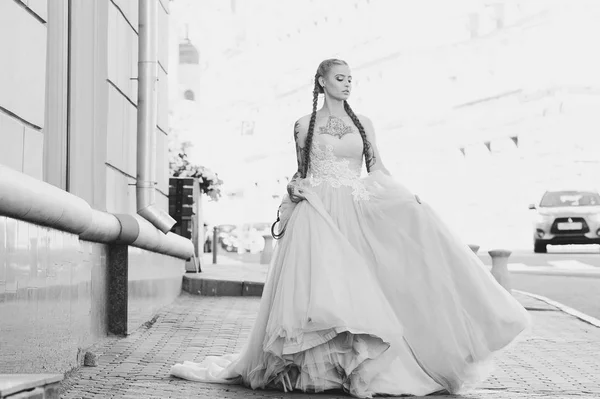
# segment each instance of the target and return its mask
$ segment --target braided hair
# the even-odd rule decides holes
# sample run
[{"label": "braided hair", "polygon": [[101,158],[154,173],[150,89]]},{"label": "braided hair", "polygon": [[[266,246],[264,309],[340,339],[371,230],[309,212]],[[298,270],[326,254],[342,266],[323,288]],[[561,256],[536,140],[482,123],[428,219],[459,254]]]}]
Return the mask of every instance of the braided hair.
[{"label": "braided hair", "polygon": [[[313,104],[311,116],[302,156],[303,156],[303,163],[302,178],[306,178],[309,169],[310,157],[310,149],[312,145],[315,121],[316,121],[317,108],[318,96],[320,93],[324,93],[323,87],[319,83],[318,78],[322,75],[320,70],[328,71],[333,64],[333,60],[326,60],[320,64],[315,77],[313,92]],[[326,62],[330,61],[332,62],[325,67]]]},{"label": "braided hair", "polygon": [[375,164],[375,155],[370,142],[368,141],[365,130],[362,124],[359,119],[353,111],[350,106],[348,102],[344,99],[344,108],[347,113],[348,114],[359,131],[360,134],[363,141],[363,155],[365,159],[365,165],[368,173],[371,171],[371,167]]},{"label": "braided hair", "polygon": [[[302,177],[306,179],[310,165],[310,151],[312,144],[314,133],[314,127],[316,119],[317,109],[318,95],[325,92],[318,79],[325,76],[333,65],[348,65],[345,61],[337,59],[328,59],[321,62],[315,75],[313,94],[313,106],[307,134],[303,151],[303,162]],[[344,101],[344,108],[346,112],[350,117],[360,134],[363,141],[363,154],[368,173],[375,162],[375,156],[370,143],[367,139],[366,133],[362,124],[345,99]]]}]

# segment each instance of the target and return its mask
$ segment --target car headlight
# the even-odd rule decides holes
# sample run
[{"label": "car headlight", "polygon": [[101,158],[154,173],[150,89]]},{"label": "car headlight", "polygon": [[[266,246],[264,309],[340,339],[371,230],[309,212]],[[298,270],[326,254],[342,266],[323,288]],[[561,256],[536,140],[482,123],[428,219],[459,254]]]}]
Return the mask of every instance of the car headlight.
[{"label": "car headlight", "polygon": [[553,216],[552,215],[544,214],[538,214],[536,220],[539,223],[543,223],[551,221],[553,218]]}]

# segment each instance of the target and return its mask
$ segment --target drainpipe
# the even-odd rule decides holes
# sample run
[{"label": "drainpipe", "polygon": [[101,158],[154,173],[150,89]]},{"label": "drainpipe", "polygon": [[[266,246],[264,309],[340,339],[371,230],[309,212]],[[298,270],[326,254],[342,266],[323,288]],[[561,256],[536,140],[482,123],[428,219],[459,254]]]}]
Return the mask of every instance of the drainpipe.
[{"label": "drainpipe", "polygon": [[138,92],[137,127],[137,172],[136,193],[137,213],[151,223],[165,234],[170,231],[176,221],[166,212],[155,205],[156,138],[157,86],[158,71],[157,52],[157,30],[158,25],[157,12],[157,0],[139,0],[138,63]]}]

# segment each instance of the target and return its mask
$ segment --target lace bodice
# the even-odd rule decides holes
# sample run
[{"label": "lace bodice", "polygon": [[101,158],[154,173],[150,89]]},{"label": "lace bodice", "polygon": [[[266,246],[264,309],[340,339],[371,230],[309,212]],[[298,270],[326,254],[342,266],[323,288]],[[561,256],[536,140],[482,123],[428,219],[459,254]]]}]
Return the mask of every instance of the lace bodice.
[{"label": "lace bodice", "polygon": [[[361,179],[362,163],[362,140],[358,134],[354,137],[341,140],[337,139],[331,140],[325,140],[321,139],[313,141],[311,152],[311,159],[309,175],[309,182],[313,187],[325,183],[330,185],[335,188],[345,186],[353,188],[352,193],[355,200],[369,200],[369,195]],[[359,142],[355,139],[358,135]]]}]

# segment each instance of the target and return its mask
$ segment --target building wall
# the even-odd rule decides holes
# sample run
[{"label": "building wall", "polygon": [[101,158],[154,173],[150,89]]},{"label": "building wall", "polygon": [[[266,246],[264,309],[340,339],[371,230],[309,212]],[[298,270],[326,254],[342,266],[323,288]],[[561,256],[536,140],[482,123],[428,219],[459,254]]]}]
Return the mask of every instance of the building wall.
[{"label": "building wall", "polygon": [[170,73],[169,64],[169,0],[158,0],[159,4],[158,11],[159,38],[158,43],[158,60],[159,64],[158,75],[158,98],[157,135],[156,175],[157,181],[157,203],[163,210],[168,210],[168,186],[169,172],[168,159],[169,103],[168,74]]},{"label": "building wall", "polygon": [[184,262],[179,259],[164,255],[157,254],[137,248],[129,247],[128,252],[129,259],[128,288],[128,331],[133,331],[153,316],[162,307],[170,303],[181,293],[182,277],[184,270]]},{"label": "building wall", "polygon": [[42,178],[43,138],[45,99],[46,46],[47,29],[45,0],[30,1],[26,4],[13,0],[0,2],[0,143],[0,163],[40,179]]},{"label": "building wall", "polygon": [[69,180],[69,191],[85,200],[94,208],[106,211],[106,147],[108,96],[106,52],[107,54],[108,0],[101,0],[92,2],[72,2],[70,12],[70,55],[69,72],[70,76],[69,99],[69,166],[68,170]]},{"label": "building wall", "polygon": [[[118,213],[132,213],[136,211],[135,202],[137,97],[138,27],[137,0],[103,0],[95,2],[75,2],[72,8],[72,77],[72,106],[71,133],[73,137],[71,149],[72,165],[71,176],[73,192],[87,200],[97,209]],[[158,95],[158,107],[156,137],[156,163],[155,178],[157,182],[156,200],[158,206],[166,210],[168,206],[168,164],[167,160],[168,108],[167,60],[168,18],[167,1],[152,0],[158,3],[159,38]]]},{"label": "building wall", "polygon": [[[71,1],[39,0],[0,0],[0,163],[66,190],[84,199],[95,209],[118,213],[135,213],[137,86],[137,0]],[[77,355],[107,333],[107,286],[109,245],[80,240],[79,236],[0,215],[0,372],[64,372],[77,365]],[[180,292],[184,260],[128,247],[128,331],[132,331],[153,316],[158,308],[171,302]],[[159,70],[156,156],[157,204],[167,211],[168,177],[167,147],[168,117],[167,75],[168,1],[157,1],[159,14]]]},{"label": "building wall", "polygon": [[[0,150],[0,163],[56,185],[86,200],[96,209],[122,213],[135,212],[137,88],[137,45],[138,13],[136,0],[102,0],[91,2],[73,2],[68,17],[65,2],[27,1],[6,0],[0,3],[0,88],[0,138],[3,144]],[[166,211],[168,190],[168,53],[169,21],[168,0],[152,0],[157,2],[159,27],[158,110],[156,136],[156,160],[157,204]],[[49,125],[49,134],[44,138],[46,121]]]},{"label": "building wall", "polygon": [[[0,217],[0,373],[64,372],[77,365],[77,355],[79,348],[85,349],[106,334],[105,328],[107,289],[108,245],[81,241],[76,235],[5,217]],[[181,277],[184,265],[182,260],[136,248],[128,247],[128,331],[133,331],[156,313],[157,309],[171,302],[181,292]]]},{"label": "building wall", "polygon": [[101,273],[106,267],[106,246],[82,241],[75,235],[0,216],[0,337],[0,372],[20,372],[65,371],[76,365],[77,348],[85,348],[105,332],[102,328],[102,319],[106,314],[103,306],[105,298],[105,273]]},{"label": "building wall", "polygon": [[108,2],[108,35],[107,56],[108,70],[107,85],[109,101],[107,135],[106,140],[107,156],[105,169],[107,177],[105,194],[107,211],[112,212],[123,213],[135,211],[136,142],[137,98],[137,81],[132,78],[137,76],[138,45],[137,26],[138,11],[136,2],[124,1]]}]

